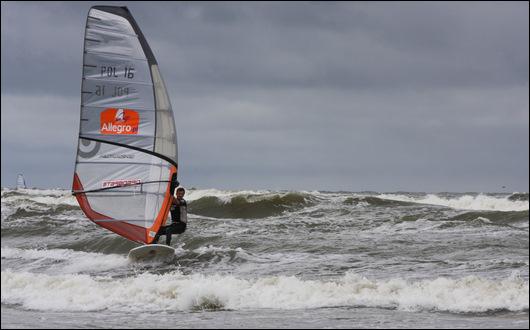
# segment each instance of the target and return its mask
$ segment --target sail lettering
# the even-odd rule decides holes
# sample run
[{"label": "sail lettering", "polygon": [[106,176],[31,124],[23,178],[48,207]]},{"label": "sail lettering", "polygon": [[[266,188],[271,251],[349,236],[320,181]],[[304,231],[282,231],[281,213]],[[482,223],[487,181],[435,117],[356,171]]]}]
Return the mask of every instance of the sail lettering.
[{"label": "sail lettering", "polygon": [[138,128],[130,125],[115,125],[111,123],[107,123],[109,124],[103,124],[102,128],[101,130],[103,134],[136,134],[138,130]]},{"label": "sail lettering", "polygon": [[102,187],[104,188],[115,187],[119,187],[132,185],[136,185],[141,183],[141,179],[116,179],[114,180],[106,180],[102,182]]},{"label": "sail lettering", "polygon": [[116,67],[110,66],[101,66],[101,77],[118,77],[118,75],[116,73]]},{"label": "sail lettering", "polygon": [[125,67],[124,76],[125,78],[132,79],[134,78],[134,68],[132,67]]},{"label": "sail lettering", "polygon": [[96,85],[96,88],[95,95],[100,96],[104,96],[105,94],[105,85]]},{"label": "sail lettering", "polygon": [[114,88],[114,92],[112,96],[113,97],[128,95],[129,95],[129,88],[127,87],[123,87],[115,86]]}]

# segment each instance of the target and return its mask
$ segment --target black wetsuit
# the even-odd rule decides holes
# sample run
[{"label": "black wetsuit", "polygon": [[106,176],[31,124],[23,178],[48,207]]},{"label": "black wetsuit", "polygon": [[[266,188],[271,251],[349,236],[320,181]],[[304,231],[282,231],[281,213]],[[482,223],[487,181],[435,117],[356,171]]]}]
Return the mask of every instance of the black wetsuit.
[{"label": "black wetsuit", "polygon": [[157,243],[161,235],[166,235],[166,245],[170,245],[171,241],[172,234],[179,234],[183,233],[186,229],[187,223],[187,202],[183,199],[179,200],[175,199],[171,206],[170,210],[172,221],[170,225],[165,226],[161,226],[153,241],[153,245]]}]

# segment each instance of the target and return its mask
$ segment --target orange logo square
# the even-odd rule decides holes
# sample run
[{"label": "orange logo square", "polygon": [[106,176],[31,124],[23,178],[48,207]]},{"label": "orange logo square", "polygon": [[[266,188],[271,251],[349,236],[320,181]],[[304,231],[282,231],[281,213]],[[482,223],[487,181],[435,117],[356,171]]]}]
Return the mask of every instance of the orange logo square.
[{"label": "orange logo square", "polygon": [[138,112],[130,109],[116,108],[108,108],[101,112],[100,117],[100,133],[108,135],[133,135],[138,134],[139,120],[139,116]]}]

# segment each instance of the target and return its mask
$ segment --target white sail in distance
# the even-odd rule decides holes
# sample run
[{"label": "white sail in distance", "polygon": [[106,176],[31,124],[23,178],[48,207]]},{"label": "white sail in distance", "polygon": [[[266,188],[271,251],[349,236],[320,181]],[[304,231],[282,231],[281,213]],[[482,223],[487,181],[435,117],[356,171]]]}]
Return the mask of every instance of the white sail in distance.
[{"label": "white sail in distance", "polygon": [[17,189],[26,189],[26,185],[24,177],[22,174],[18,174],[17,179]]}]

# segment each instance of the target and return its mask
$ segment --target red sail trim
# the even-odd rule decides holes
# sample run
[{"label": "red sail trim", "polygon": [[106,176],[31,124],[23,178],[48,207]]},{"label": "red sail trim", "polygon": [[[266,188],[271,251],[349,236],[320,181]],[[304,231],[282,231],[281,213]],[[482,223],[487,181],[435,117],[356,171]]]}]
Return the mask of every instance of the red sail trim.
[{"label": "red sail trim", "polygon": [[[81,208],[87,217],[98,225],[114,232],[119,235],[136,242],[143,243],[147,243],[147,232],[145,228],[120,221],[114,222],[98,222],[98,220],[111,220],[113,219],[95,211],[91,207],[85,193],[77,193],[75,196]],[[76,172],[74,173],[73,188],[74,191],[84,191],[82,184]]]},{"label": "red sail trim", "polygon": [[[167,185],[165,196],[162,206],[159,213],[152,226],[148,230],[147,228],[147,233],[152,233],[152,235],[146,235],[147,244],[150,244],[154,239],[154,235],[157,233],[161,226],[165,224],[167,216],[169,212],[174,192],[170,191],[171,183],[170,181]],[[171,165],[169,176],[169,178],[172,178],[173,174],[177,172],[177,168]]]}]

